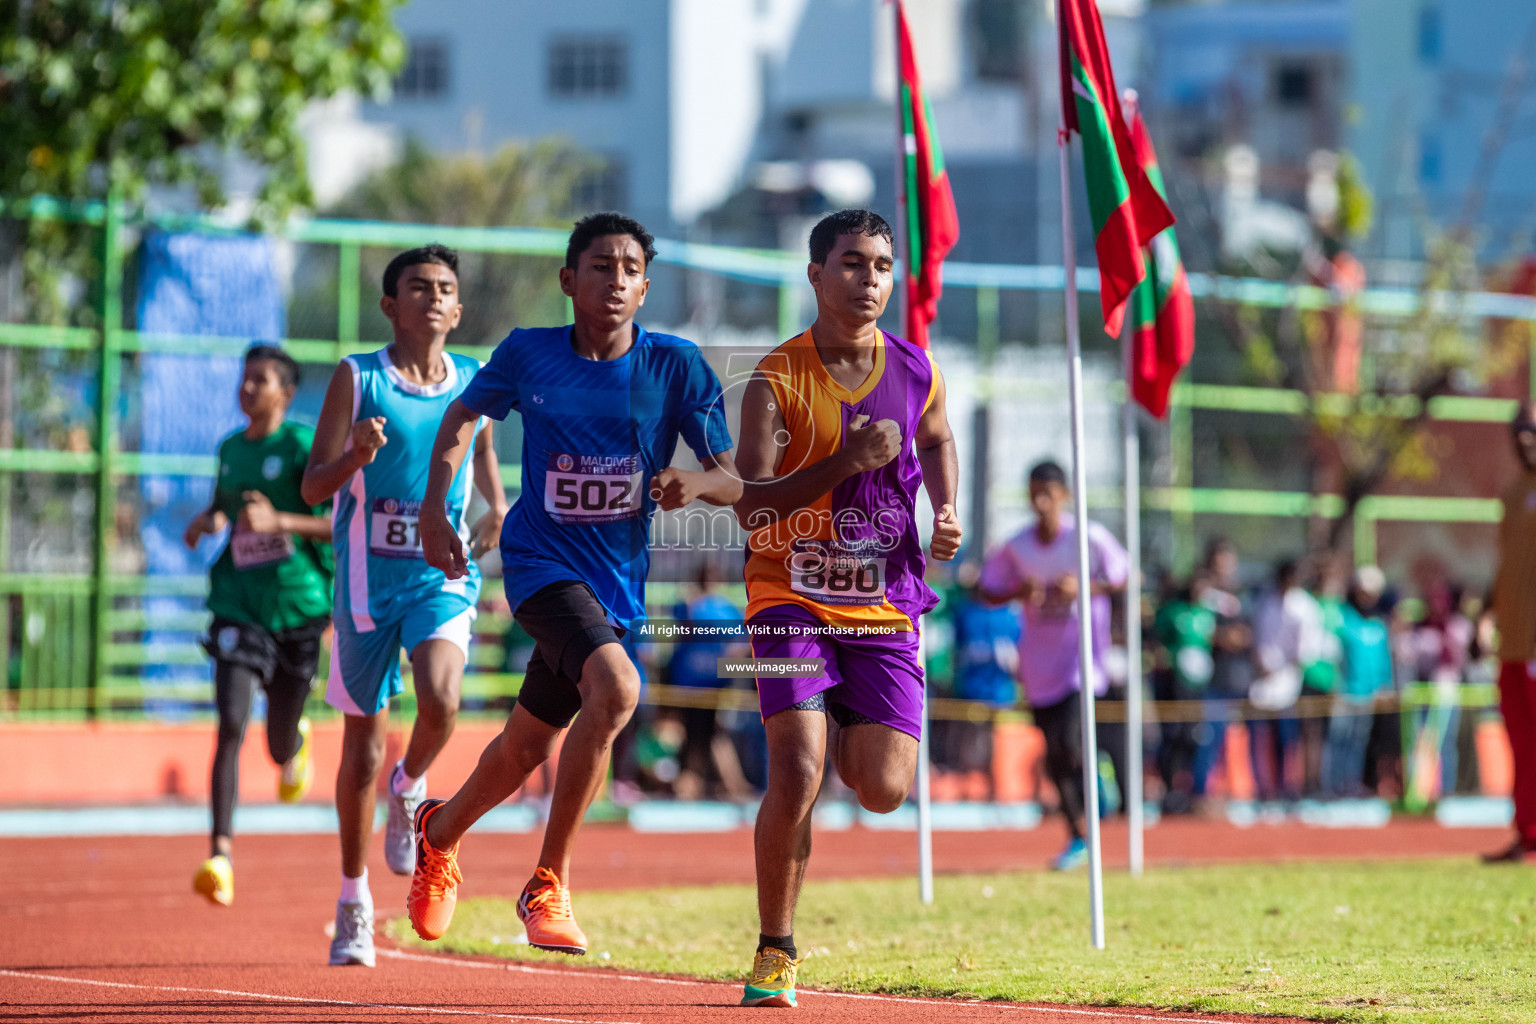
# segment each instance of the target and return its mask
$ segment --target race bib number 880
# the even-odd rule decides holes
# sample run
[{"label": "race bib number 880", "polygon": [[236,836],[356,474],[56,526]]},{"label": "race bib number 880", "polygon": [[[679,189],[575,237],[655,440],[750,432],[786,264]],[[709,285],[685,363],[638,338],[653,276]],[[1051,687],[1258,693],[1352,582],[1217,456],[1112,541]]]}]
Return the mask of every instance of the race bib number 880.
[{"label": "race bib number 880", "polygon": [[644,478],[638,456],[596,456],[552,453],[544,480],[544,509],[555,522],[565,524],[602,524],[638,517],[642,511]]},{"label": "race bib number 880", "polygon": [[835,605],[878,605],[885,599],[887,559],[819,548],[802,548],[791,553],[789,564],[791,589],[822,604]]}]

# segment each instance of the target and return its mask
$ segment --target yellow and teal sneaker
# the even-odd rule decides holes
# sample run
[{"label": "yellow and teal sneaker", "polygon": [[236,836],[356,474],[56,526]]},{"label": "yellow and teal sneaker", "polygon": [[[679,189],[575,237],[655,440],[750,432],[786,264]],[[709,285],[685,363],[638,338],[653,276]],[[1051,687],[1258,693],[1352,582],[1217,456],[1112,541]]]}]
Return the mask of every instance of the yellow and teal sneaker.
[{"label": "yellow and teal sneaker", "polygon": [[793,958],[786,952],[775,947],[765,947],[756,955],[750,980],[746,983],[741,1006],[779,1007],[796,1007],[795,981],[798,967],[802,961]]},{"label": "yellow and teal sneaker", "polygon": [[278,791],[279,800],[286,803],[294,803],[303,799],[310,787],[313,779],[312,742],[312,728],[308,717],[301,717],[297,727],[301,742],[298,750],[289,761],[281,766]]},{"label": "yellow and teal sneaker", "polygon": [[231,862],[227,856],[219,854],[204,861],[194,877],[193,889],[214,904],[225,906],[231,905],[233,897],[233,879]]}]

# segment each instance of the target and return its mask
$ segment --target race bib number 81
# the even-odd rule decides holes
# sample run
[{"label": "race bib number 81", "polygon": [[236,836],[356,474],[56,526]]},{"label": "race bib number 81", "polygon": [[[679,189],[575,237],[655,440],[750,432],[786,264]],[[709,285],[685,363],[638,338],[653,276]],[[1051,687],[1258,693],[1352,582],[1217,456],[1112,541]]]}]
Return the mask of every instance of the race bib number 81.
[{"label": "race bib number 81", "polygon": [[[377,498],[372,501],[369,550],[372,555],[389,558],[424,559],[419,532],[420,501],[390,498]],[[457,515],[450,509],[449,518],[453,521]]]},{"label": "race bib number 81", "polygon": [[822,604],[835,605],[877,605],[885,599],[887,558],[809,547],[791,553],[789,564],[791,589]]},{"label": "race bib number 81", "polygon": [[596,456],[552,453],[544,480],[544,509],[556,523],[594,525],[639,517],[642,509],[644,478],[638,456]]}]

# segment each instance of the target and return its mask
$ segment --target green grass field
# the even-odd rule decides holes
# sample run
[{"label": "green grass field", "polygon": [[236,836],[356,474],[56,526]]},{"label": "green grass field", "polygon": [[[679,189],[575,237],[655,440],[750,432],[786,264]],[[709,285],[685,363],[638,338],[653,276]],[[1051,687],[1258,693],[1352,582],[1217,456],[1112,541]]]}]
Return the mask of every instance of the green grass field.
[{"label": "green grass field", "polygon": [[[803,955],[802,984],[856,991],[1291,1015],[1327,1021],[1530,1022],[1536,1014],[1536,875],[1519,868],[1487,868],[1461,860],[1404,863],[1230,866],[1155,870],[1138,883],[1121,874],[1106,878],[1107,951],[1094,953],[1087,944],[1085,875],[1022,874],[940,877],[933,907],[918,904],[914,879],[808,883],[800,906],[795,937]],[[576,911],[593,944],[583,963],[736,980],[745,975],[756,938],[755,897],[748,886],[723,886],[612,892],[576,891]],[[554,957],[512,943],[522,932],[509,901],[476,900],[460,904],[450,935],[433,944],[419,942],[404,919],[390,923],[391,934],[409,945],[543,961]]]}]

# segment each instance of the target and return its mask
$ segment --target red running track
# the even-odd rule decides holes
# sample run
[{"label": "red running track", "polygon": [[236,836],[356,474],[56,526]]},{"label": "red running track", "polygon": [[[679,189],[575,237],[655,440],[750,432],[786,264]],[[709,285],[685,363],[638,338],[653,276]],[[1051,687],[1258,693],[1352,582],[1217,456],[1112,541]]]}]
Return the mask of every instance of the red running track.
[{"label": "red running track", "polygon": [[[215,908],[190,892],[190,875],[206,852],[200,837],[0,840],[0,1021],[203,1022],[325,1022],[539,1021],[575,1024],[660,1024],[741,1018],[739,986],[564,966],[552,956],[549,966],[392,950],[381,940],[378,968],[328,968],[324,963],[337,883],[335,838],[308,836],[239,838],[236,902],[232,908]],[[1146,835],[1149,864],[1469,855],[1508,840],[1504,830],[1448,830],[1417,821],[1364,830],[1268,826],[1241,829],[1217,822],[1165,821]],[[751,881],[752,861],[750,832],[681,836],[637,834],[618,826],[585,829],[578,852],[576,889]],[[1016,1021],[1020,1024],[1113,1024],[1118,1021],[1208,1022],[1246,1018],[1119,1008],[1053,1007],[803,992],[796,1020],[880,1024]],[[1050,825],[1036,831],[935,834],[935,862],[946,873],[1038,868],[1054,851],[1061,837]],[[912,833],[856,830],[818,834],[810,873],[820,878],[914,873]],[[464,896],[515,895],[537,853],[538,835],[472,835],[463,852]],[[370,872],[381,921],[400,913],[408,883],[389,874],[376,847]],[[1124,831],[1111,825],[1104,830],[1109,865],[1123,864]]]}]

